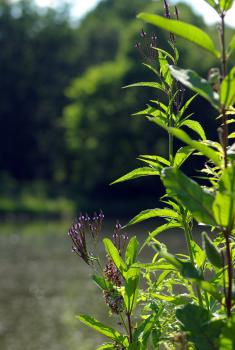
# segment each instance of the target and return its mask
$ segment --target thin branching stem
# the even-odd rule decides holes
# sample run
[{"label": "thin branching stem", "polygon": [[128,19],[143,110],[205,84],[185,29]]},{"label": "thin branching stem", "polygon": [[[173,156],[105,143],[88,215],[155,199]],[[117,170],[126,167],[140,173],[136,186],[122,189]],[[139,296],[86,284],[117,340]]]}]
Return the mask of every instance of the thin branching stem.
[{"label": "thin branching stem", "polygon": [[130,312],[127,312],[126,316],[127,315],[128,326],[129,336],[129,342],[132,343],[133,341],[132,329],[131,316]]}]

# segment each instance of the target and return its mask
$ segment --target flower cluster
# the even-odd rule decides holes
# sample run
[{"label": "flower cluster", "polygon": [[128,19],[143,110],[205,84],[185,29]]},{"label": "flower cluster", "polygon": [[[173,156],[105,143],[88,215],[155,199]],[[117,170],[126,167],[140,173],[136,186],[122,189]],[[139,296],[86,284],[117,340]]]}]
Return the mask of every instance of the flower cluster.
[{"label": "flower cluster", "polygon": [[126,246],[127,240],[128,240],[128,236],[127,235],[122,233],[122,228],[121,224],[117,221],[117,222],[114,229],[113,238],[113,242],[117,249],[120,255],[121,256]]},{"label": "flower cluster", "polygon": [[[162,0],[164,1],[165,17],[169,19],[171,19],[171,17],[169,5],[166,0]],[[170,33],[170,41],[174,44],[176,43],[175,36],[173,33]],[[175,15],[177,20],[179,20],[179,14],[178,9],[175,5]]]},{"label": "flower cluster", "polygon": [[140,35],[142,39],[140,43],[140,41],[136,42],[135,46],[146,61],[147,62],[151,64],[153,64],[156,62],[157,54],[157,49],[156,51],[157,43],[157,37],[155,33],[151,34],[153,35],[148,35],[142,28]]},{"label": "flower cluster", "polygon": [[93,255],[88,251],[87,246],[87,236],[92,238],[96,241],[101,231],[102,225],[103,220],[104,216],[101,210],[99,214],[95,213],[93,217],[89,217],[88,214],[84,215],[80,214],[76,221],[71,227],[68,232],[69,237],[72,239],[73,244],[72,251],[77,253],[89,266],[92,262]]}]

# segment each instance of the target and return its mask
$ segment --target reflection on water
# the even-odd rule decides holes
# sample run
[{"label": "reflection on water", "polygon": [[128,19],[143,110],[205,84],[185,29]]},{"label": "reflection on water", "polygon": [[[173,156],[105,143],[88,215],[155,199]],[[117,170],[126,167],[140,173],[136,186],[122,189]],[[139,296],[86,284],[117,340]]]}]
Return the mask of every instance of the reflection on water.
[{"label": "reflection on water", "polygon": [[[40,222],[42,223],[12,224],[2,224],[0,228],[0,277],[1,281],[0,298],[0,349],[7,350],[93,350],[102,340],[98,335],[79,323],[75,318],[75,314],[82,313],[91,314],[109,324],[108,311],[102,301],[102,296],[93,283],[89,279],[90,270],[84,263],[71,253],[71,245],[66,233],[71,223],[56,223]],[[174,251],[179,251],[183,240],[182,234],[177,232],[174,236],[170,233],[166,234]]]}]

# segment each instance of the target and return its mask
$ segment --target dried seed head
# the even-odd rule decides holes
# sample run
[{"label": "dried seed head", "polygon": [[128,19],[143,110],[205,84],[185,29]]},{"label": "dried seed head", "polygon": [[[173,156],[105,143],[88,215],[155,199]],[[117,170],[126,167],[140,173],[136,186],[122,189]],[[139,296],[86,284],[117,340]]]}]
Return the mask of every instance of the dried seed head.
[{"label": "dried seed head", "polygon": [[124,305],[123,298],[118,292],[114,290],[112,291],[107,290],[103,292],[103,293],[105,300],[106,303],[110,308],[112,312],[118,314],[122,313],[124,309]]},{"label": "dried seed head", "polygon": [[122,283],[121,280],[121,275],[120,273],[111,259],[109,259],[108,263],[106,265],[104,270],[104,274],[107,280],[111,282],[114,285],[118,287],[120,287]]}]

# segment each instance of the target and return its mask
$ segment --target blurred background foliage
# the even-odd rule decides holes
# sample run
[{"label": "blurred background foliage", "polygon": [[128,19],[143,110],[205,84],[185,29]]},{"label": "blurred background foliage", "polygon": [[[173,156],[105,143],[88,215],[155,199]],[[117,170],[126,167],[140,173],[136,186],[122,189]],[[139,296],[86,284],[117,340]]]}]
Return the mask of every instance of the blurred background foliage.
[{"label": "blurred background foliage", "polygon": [[[121,89],[126,85],[134,82],[154,79],[141,64],[144,60],[135,47],[135,42],[140,40],[140,32],[143,24],[135,19],[137,13],[143,10],[163,14],[162,1],[140,0],[133,0],[127,4],[126,0],[104,0],[79,23],[71,20],[69,7],[63,6],[57,9],[39,10],[31,0],[25,0],[14,3],[4,0],[0,0],[0,120],[1,124],[0,133],[0,213],[17,213],[58,215],[81,210],[90,210],[101,207],[111,215],[130,215],[147,206],[152,206],[161,193],[161,185],[157,178],[140,180],[116,186],[107,186],[113,180],[139,165],[137,159],[139,154],[167,154],[166,134],[140,117],[128,117],[133,113],[144,107],[150,98],[159,98],[153,89]],[[209,67],[213,66],[213,58],[194,46],[178,40],[179,49],[184,66],[197,69],[205,78]],[[208,104],[198,98],[193,107],[196,112],[195,116],[210,132],[214,117]],[[178,4],[181,19],[206,29],[202,18],[194,14],[190,8],[183,4]],[[159,47],[167,48],[168,34],[152,27],[144,27],[145,31],[157,34]],[[216,40],[216,27],[210,27],[210,33]]]}]

